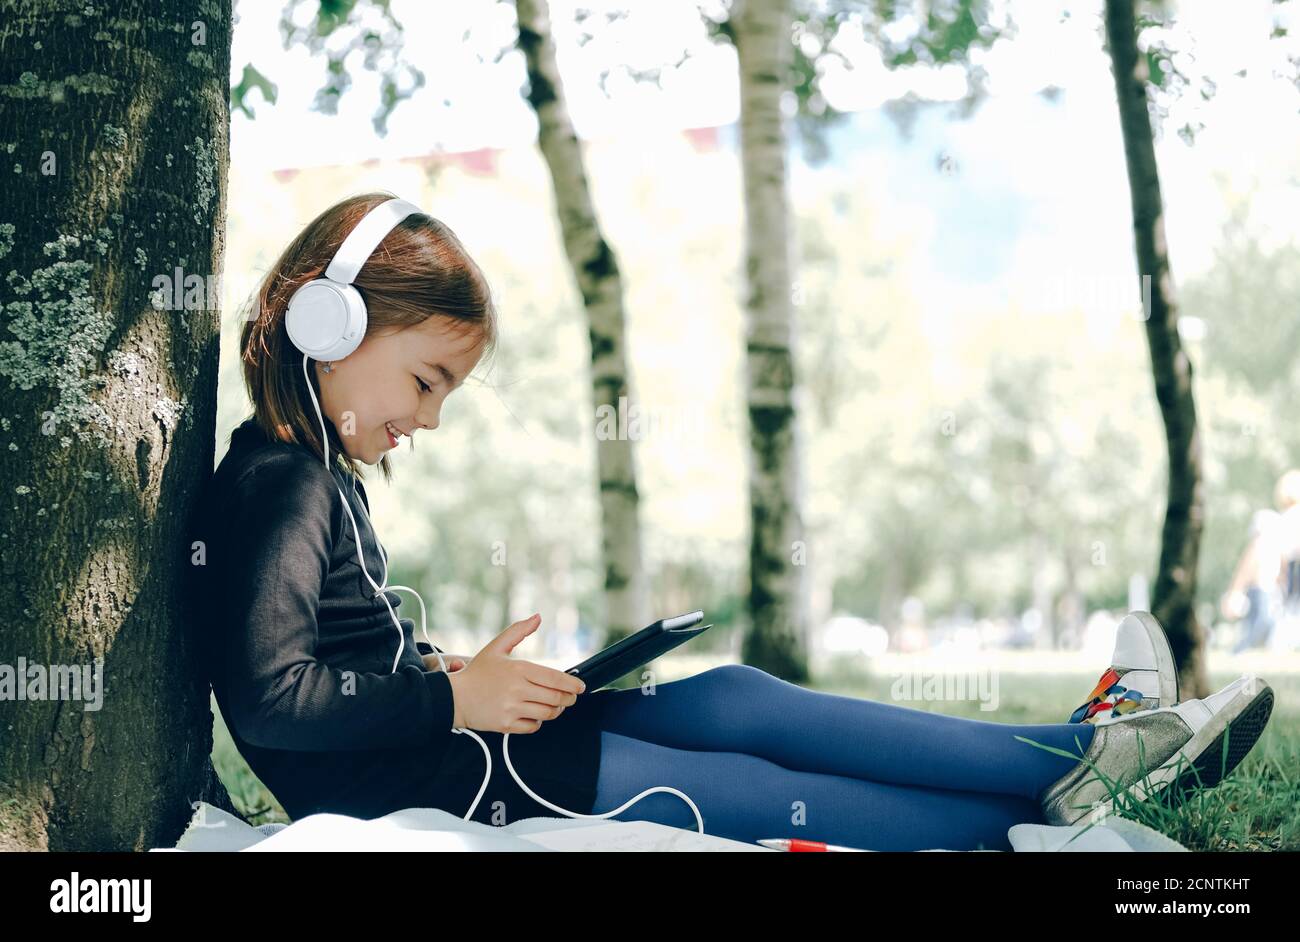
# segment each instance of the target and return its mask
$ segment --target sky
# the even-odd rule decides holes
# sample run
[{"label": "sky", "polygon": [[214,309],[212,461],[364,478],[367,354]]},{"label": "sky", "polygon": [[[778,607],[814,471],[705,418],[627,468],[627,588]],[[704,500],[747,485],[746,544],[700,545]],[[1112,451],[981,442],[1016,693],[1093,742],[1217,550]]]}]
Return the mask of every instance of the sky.
[{"label": "sky", "polygon": [[[959,68],[888,71],[871,45],[844,32],[835,44],[854,69],[829,68],[822,86],[832,106],[853,113],[849,124],[832,132],[832,171],[855,174],[881,208],[882,235],[915,241],[914,276],[928,332],[944,334],[949,320],[1010,303],[1041,307],[1085,284],[1102,309],[1114,312],[1116,297],[1137,301],[1127,183],[1111,72],[1100,34],[1100,2],[996,1],[995,18],[1013,12],[1017,34],[976,58],[988,75],[989,96],[971,119],[954,120],[948,107],[924,107],[907,134],[883,107],[910,92],[929,100],[955,102],[966,90]],[[393,12],[406,29],[405,57],[425,72],[427,85],[391,115],[387,137],[379,138],[372,127],[379,80],[362,69],[358,52],[349,63],[354,82],[334,116],[310,110],[324,73],[324,58],[281,46],[278,3],[238,4],[231,81],[251,61],[279,87],[275,106],[251,96],[257,119],[232,115],[232,160],[246,170],[358,163],[375,157],[525,146],[535,139],[536,121],[520,93],[524,80],[522,56],[512,49],[495,65],[491,58],[513,40],[513,6],[484,0],[450,3],[393,0]],[[1300,23],[1285,41],[1270,39],[1278,12],[1295,15],[1267,0],[1182,0],[1170,38],[1191,86],[1172,106],[1157,148],[1175,283],[1203,271],[1213,261],[1216,236],[1232,201],[1257,189],[1251,210],[1273,242],[1295,239],[1300,210],[1300,88],[1272,72],[1289,67],[1285,55],[1300,55]],[[687,128],[734,125],[739,109],[735,54],[729,47],[708,44],[691,0],[553,1],[551,11],[571,115],[580,137],[661,137]],[[665,73],[662,86],[634,83],[616,68],[602,93],[598,73],[621,63],[641,70],[677,60],[685,47],[693,53],[685,66]],[[598,14],[624,6],[630,17],[604,26],[598,39],[579,45],[573,11],[579,5]],[[826,170],[795,161],[790,174],[795,198]],[[1205,124],[1191,147],[1173,131],[1187,120]],[[1210,101],[1200,100],[1201,74],[1214,77],[1219,91]],[[306,23],[315,4],[303,2],[295,19]],[[732,126],[721,137],[735,144]]]}]

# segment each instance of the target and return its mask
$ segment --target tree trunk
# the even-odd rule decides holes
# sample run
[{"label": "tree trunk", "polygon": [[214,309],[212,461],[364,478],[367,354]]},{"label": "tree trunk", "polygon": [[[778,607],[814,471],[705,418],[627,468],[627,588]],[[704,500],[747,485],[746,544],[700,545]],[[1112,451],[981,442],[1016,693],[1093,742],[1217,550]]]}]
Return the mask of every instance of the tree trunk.
[{"label": "tree trunk", "polygon": [[[579,143],[568,114],[545,0],[517,0],[518,45],[525,57],[528,82],[527,99],[537,116],[539,145],[550,172],[565,249],[581,293],[588,320],[602,528],[608,644],[644,626],[646,611],[638,513],[639,506],[632,443],[622,431],[631,398],[627,373],[622,281],[616,259],[601,231],[592,202]],[[604,434],[612,428],[619,434]]]},{"label": "tree trunk", "polygon": [[1192,365],[1179,340],[1177,308],[1166,246],[1162,200],[1147,100],[1148,64],[1139,51],[1132,0],[1107,0],[1105,10],[1107,39],[1113,66],[1130,189],[1137,261],[1155,389],[1165,427],[1168,453],[1168,496],[1158,571],[1152,596],[1152,613],[1167,631],[1179,670],[1181,690],[1197,698],[1209,693],[1204,656],[1204,634],[1195,612],[1198,557],[1204,510],[1200,444],[1192,385]]},{"label": "tree trunk", "polygon": [[[220,311],[206,288],[221,263],[228,154],[231,2],[97,4],[0,0],[0,149],[5,155],[0,219],[0,379],[6,394],[0,426],[0,487],[5,507],[0,536],[0,691],[0,849],[137,851],[174,844],[199,799],[234,810],[210,763],[212,716],[184,611],[191,552],[185,537],[194,497],[213,469]],[[168,310],[177,295],[154,280],[176,278],[176,267],[204,282],[193,310]]]},{"label": "tree trunk", "polygon": [[791,65],[791,12],[789,0],[735,0],[729,26],[738,53],[740,80],[740,131],[745,205],[746,349],[747,397],[750,430],[749,481],[751,512],[749,617],[751,626],[743,648],[745,662],[793,682],[807,680],[805,594],[801,588],[808,550],[799,507],[799,453],[794,402],[795,374],[791,343],[793,328],[788,199],[786,189],[786,138],[781,109],[782,94],[787,90]]}]

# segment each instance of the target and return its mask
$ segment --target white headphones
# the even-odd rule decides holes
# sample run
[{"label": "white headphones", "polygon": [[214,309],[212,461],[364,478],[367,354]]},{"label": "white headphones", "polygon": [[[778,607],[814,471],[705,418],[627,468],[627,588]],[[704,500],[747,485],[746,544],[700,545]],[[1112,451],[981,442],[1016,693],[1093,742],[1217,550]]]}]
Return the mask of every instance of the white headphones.
[{"label": "white headphones", "polygon": [[345,239],[327,268],[324,277],[312,280],[298,288],[290,298],[285,318],[287,332],[295,347],[312,358],[321,361],[340,360],[352,353],[364,339],[367,325],[367,311],[361,295],[352,284],[364,264],[389,232],[409,215],[423,211],[415,204],[399,199],[389,199],[373,207]]},{"label": "white headphones", "polygon": [[[344,240],[322,277],[308,282],[297,289],[291,297],[284,317],[289,339],[303,354],[303,373],[321,425],[325,465],[330,470],[328,436],[317,396],[308,374],[308,359],[323,361],[341,360],[353,352],[365,337],[367,322],[366,304],[352,282],[387,234],[410,214],[423,212],[417,205],[401,199],[389,199],[374,206]],[[419,601],[422,634],[436,655],[444,673],[448,669],[442,653],[429,639],[424,601],[413,588],[388,584],[387,557],[371,525],[384,567],[382,584],[376,584],[365,565],[356,522],[349,501],[335,482],[352,527],[359,566],[378,597],[382,599],[398,632],[399,644],[391,673],[395,673],[404,648],[404,633],[384,590],[408,591]],[[664,785],[647,789],[616,809],[600,814],[583,814],[566,810],[534,793],[521,779],[508,758],[508,732],[502,738],[503,757],[508,771],[525,793],[544,806],[573,818],[610,818],[652,793],[663,791],[678,795],[690,806],[697,820],[699,833],[704,834],[702,816],[693,802],[679,790]],[[483,739],[469,728],[453,728],[452,732],[472,736],[482,747],[487,765],[483,782],[463,820],[470,820],[490,781],[492,761],[489,749]],[[351,486],[355,495],[355,477]]]}]

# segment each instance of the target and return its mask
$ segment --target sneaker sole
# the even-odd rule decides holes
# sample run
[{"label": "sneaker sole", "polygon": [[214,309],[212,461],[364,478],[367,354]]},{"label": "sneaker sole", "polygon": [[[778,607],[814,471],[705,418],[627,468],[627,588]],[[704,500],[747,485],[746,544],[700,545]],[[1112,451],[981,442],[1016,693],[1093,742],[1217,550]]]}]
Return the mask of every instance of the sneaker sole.
[{"label": "sneaker sole", "polygon": [[[1159,768],[1120,793],[1134,802],[1140,802],[1159,795],[1171,786],[1170,794],[1177,804],[1197,790],[1216,786],[1239,765],[1261,736],[1274,708],[1274,693],[1272,688],[1264,684],[1263,689],[1253,694],[1244,689],[1208,722],[1174,755]],[[1109,811],[1113,809],[1114,798],[1109,798],[1101,804]]]},{"label": "sneaker sole", "polygon": [[1249,703],[1239,716],[1201,752],[1191,766],[1171,783],[1174,795],[1181,800],[1190,792],[1200,788],[1214,787],[1238,766],[1262,735],[1274,707],[1274,693],[1270,687],[1265,687]]}]

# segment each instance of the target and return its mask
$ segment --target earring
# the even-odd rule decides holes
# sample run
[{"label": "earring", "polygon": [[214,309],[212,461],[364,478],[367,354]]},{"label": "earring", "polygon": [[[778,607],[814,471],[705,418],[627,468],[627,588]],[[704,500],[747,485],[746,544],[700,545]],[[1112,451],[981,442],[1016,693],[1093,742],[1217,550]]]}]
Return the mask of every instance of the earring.
[{"label": "earring", "polygon": [[326,362],[323,367],[323,372],[328,373],[333,373],[333,367],[332,362]]}]

